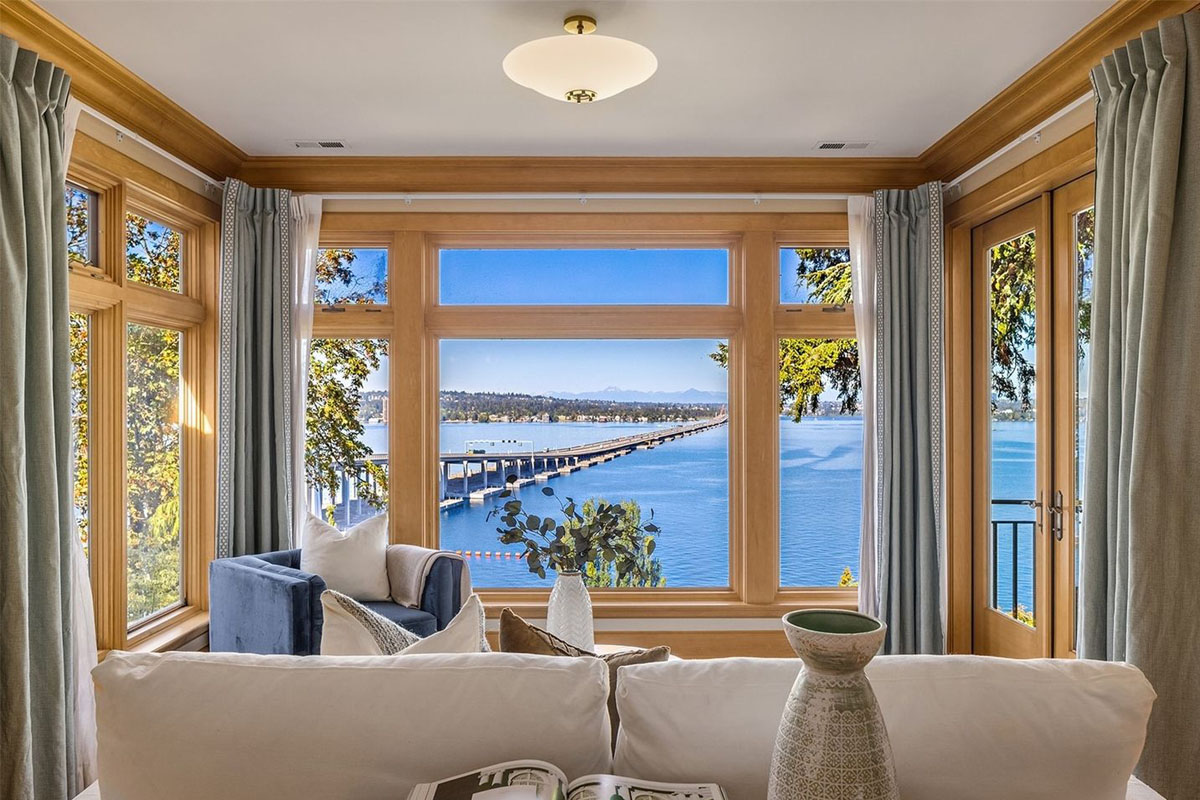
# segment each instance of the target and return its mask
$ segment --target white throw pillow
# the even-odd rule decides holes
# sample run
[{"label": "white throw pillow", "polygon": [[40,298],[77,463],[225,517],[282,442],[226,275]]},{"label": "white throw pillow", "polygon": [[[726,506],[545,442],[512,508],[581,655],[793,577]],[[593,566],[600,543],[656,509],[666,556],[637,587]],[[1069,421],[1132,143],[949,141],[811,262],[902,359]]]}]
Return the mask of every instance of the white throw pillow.
[{"label": "white throw pillow", "polygon": [[259,800],[266,798],[406,798],[414,785],[513,759],[538,758],[558,765],[571,776],[611,771],[607,669],[599,659],[578,659],[498,653],[363,658],[202,653],[137,654],[112,651],[93,672],[97,696],[100,783],[106,800]]},{"label": "white throw pillow", "polygon": [[[392,626],[403,639],[411,638],[411,643],[398,647],[393,654],[402,655],[484,652],[488,650],[485,634],[485,612],[478,595],[472,594],[444,629],[422,639],[404,630],[401,626],[363,607],[356,609],[349,608],[331,592],[324,592],[321,597],[324,619],[320,653],[324,655],[347,656],[374,656],[385,655],[376,626]],[[367,620],[361,619],[364,612],[372,617]]]},{"label": "white throw pillow", "polygon": [[380,515],[364,521],[344,532],[339,531],[314,515],[308,514],[303,531],[300,570],[320,576],[329,588],[360,601],[380,601],[389,599],[390,589],[387,572],[386,553],[388,542],[387,515]]},{"label": "white throw pillow", "polygon": [[[915,800],[1125,800],[1130,773],[1139,758],[1155,693],[1140,671],[1129,665],[1083,660],[1016,660],[971,656],[896,656],[875,658],[867,670],[888,728],[902,798]],[[766,796],[769,766],[783,706],[801,665],[798,659],[730,659],[679,661],[622,667],[618,674],[617,703],[621,724],[614,760],[615,773],[660,781],[715,781],[725,787],[731,800],[759,800]]]}]

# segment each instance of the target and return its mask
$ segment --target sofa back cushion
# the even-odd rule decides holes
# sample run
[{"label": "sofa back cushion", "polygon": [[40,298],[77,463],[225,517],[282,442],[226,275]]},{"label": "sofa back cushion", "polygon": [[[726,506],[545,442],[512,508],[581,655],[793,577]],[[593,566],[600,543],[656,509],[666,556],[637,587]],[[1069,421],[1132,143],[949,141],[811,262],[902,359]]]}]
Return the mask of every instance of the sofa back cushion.
[{"label": "sofa back cushion", "polygon": [[556,764],[572,775],[609,771],[611,762],[607,671],[599,660],[501,654],[414,655],[386,657],[343,657],[189,653],[139,654],[112,652],[93,672],[97,693],[100,786],[105,797],[123,800],[256,800],[269,797],[405,798],[413,786],[514,758],[539,758]]},{"label": "sofa back cushion", "polygon": [[[968,656],[896,656],[876,658],[867,669],[889,732],[902,797],[906,800],[1123,800],[1130,774],[1141,751],[1154,692],[1140,671],[1128,665],[1089,661],[1043,660],[1024,661]],[[621,723],[615,757],[614,771],[654,781],[714,781],[727,788],[731,800],[759,800],[766,796],[769,765],[783,705],[800,668],[799,660],[734,658],[641,665],[622,668],[618,673],[617,700]]]}]

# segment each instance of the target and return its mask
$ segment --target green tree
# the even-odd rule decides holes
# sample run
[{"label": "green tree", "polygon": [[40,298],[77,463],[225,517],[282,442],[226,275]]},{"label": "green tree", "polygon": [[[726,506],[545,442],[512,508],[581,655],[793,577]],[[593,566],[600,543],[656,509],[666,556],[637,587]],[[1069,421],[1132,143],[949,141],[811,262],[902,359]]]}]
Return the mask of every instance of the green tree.
[{"label": "green tree", "polygon": [[[180,545],[181,451],[180,381],[182,333],[174,329],[142,324],[129,324],[126,337],[126,390],[128,619],[133,622],[181,601],[182,554]],[[151,285],[170,288],[179,286],[181,235],[135,214],[126,214],[127,267],[130,278]]]},{"label": "green tree", "polygon": [[[861,392],[861,380],[857,343],[852,339],[802,339],[782,339],[779,351],[780,408],[798,422],[807,414],[815,413],[819,409],[821,395],[828,390],[834,391],[838,397],[840,414],[853,414],[858,411]],[[806,289],[811,302],[842,306],[850,303],[852,296],[849,251],[844,248],[797,248],[796,286]],[[728,345],[721,343],[711,357],[723,366],[728,366]]]},{"label": "green tree", "polygon": [[70,384],[70,399],[73,441],[74,474],[73,489],[73,501],[79,534],[86,555],[89,547],[89,495],[90,477],[89,473],[90,407],[90,373],[89,318],[87,314],[71,313],[69,320],[68,340],[71,363]]},{"label": "green tree", "polygon": [[[306,395],[306,432],[305,469],[309,485],[320,488],[332,499],[340,488],[340,474],[345,473],[357,482],[358,493],[375,509],[386,507],[388,482],[386,465],[366,461],[360,466],[358,462],[373,452],[364,440],[364,428],[360,413],[366,381],[387,356],[388,340],[356,338],[313,339],[311,346],[309,378]],[[327,249],[319,252],[316,268],[316,303],[368,304],[384,291],[383,280],[365,279],[352,270],[356,255],[353,249]],[[332,523],[332,503],[324,509]]]},{"label": "green tree", "polygon": [[[596,588],[655,587],[667,586],[660,560],[653,556],[656,547],[654,534],[642,534],[640,503],[627,499],[618,504],[625,510],[618,542],[636,553],[635,560],[639,568],[623,576],[619,575],[613,564],[604,562],[599,556],[581,571],[585,585]],[[597,504],[607,502],[600,498],[586,500],[581,508],[584,526],[592,524],[596,520]],[[567,543],[569,552],[574,553],[574,539],[568,536],[563,539]],[[580,524],[569,519],[566,524],[567,529],[578,529]]]},{"label": "green tree", "polygon": [[[990,253],[991,337],[993,404],[1002,399],[1017,403],[1025,410],[1031,406],[1036,370],[1030,358],[1035,340],[1036,297],[1035,292],[1035,241],[1032,233],[994,247]],[[859,408],[861,393],[858,350],[855,340],[785,339],[780,344],[780,407],[796,421],[818,409],[821,393],[831,390],[837,394],[841,413],[854,414]],[[851,268],[847,248],[797,248],[796,285],[806,290],[811,302],[844,306],[852,301]],[[1090,291],[1094,214],[1089,211],[1078,216],[1077,279],[1082,290],[1078,316],[1080,356],[1089,339],[1091,312]],[[711,357],[723,366],[728,364],[728,346],[722,343]]]},{"label": "green tree", "polygon": [[988,252],[991,325],[991,380],[993,409],[1002,400],[1017,403],[1024,412],[1031,408],[1037,370],[1031,358],[1036,341],[1036,303],[1035,280],[1036,258],[1034,234],[1028,233],[994,247]]}]

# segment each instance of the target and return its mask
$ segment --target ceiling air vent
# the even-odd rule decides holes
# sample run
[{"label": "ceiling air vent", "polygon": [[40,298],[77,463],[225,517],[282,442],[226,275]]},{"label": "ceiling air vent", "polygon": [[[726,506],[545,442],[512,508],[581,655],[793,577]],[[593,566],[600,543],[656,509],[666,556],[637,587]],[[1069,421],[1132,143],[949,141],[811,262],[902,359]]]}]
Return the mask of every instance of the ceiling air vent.
[{"label": "ceiling air vent", "polygon": [[305,140],[292,142],[297,149],[348,149],[345,141],[329,139],[331,140]]},{"label": "ceiling air vent", "polygon": [[864,150],[870,147],[871,142],[863,141],[843,141],[823,140],[818,142],[813,146],[813,150],[828,151],[857,150]]}]

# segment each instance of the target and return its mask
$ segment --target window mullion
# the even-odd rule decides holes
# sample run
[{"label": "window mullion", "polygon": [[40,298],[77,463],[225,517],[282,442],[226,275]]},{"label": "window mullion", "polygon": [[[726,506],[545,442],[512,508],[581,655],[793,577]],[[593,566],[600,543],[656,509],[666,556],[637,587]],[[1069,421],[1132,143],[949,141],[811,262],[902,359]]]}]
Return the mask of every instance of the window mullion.
[{"label": "window mullion", "polygon": [[747,603],[770,603],[776,598],[779,581],[778,483],[778,390],[777,341],[773,313],[776,279],[776,248],[774,236],[771,232],[747,232],[744,242],[744,324],[739,359],[741,366],[740,392],[743,445],[741,449],[740,497],[743,540],[741,574],[742,578],[741,595]]}]

